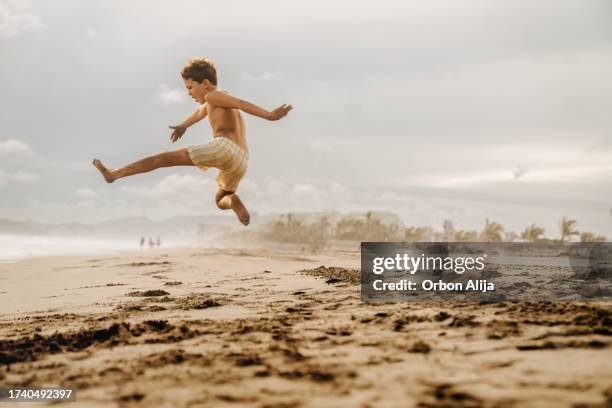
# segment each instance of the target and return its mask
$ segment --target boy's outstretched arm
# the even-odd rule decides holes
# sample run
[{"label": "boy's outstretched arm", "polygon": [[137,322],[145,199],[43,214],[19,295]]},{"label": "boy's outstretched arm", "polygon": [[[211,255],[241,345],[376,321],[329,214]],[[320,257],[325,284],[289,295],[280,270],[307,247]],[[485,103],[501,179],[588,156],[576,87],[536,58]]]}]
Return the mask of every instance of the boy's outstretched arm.
[{"label": "boy's outstretched arm", "polygon": [[285,116],[292,110],[292,106],[284,104],[270,112],[258,106],[251,103],[232,96],[223,92],[217,90],[208,93],[206,96],[206,100],[211,104],[226,108],[235,109],[239,109],[254,116],[273,121],[279,120]]},{"label": "boy's outstretched arm", "polygon": [[169,128],[174,130],[171,135],[171,139],[173,143],[180,139],[187,129],[189,127],[198,122],[207,116],[207,105],[203,104],[198,108],[190,115],[179,125],[174,126],[170,125]]}]

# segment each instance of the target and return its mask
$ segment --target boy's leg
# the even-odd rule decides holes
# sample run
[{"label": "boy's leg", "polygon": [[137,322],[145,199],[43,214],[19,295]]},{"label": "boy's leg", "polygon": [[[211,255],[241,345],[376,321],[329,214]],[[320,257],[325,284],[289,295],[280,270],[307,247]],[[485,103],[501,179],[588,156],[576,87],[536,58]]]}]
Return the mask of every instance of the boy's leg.
[{"label": "boy's leg", "polygon": [[216,195],[216,201],[218,208],[223,210],[232,209],[238,217],[239,221],[245,225],[245,226],[249,224],[250,220],[250,215],[248,211],[236,193],[232,192],[221,189],[219,189]]},{"label": "boy's leg", "polygon": [[148,172],[159,168],[185,165],[188,166],[194,166],[186,148],[183,148],[175,151],[166,152],[152,156],[139,160],[119,169],[109,169],[104,166],[100,160],[94,158],[93,164],[101,173],[107,182],[111,183],[117,179],[137,174]]}]

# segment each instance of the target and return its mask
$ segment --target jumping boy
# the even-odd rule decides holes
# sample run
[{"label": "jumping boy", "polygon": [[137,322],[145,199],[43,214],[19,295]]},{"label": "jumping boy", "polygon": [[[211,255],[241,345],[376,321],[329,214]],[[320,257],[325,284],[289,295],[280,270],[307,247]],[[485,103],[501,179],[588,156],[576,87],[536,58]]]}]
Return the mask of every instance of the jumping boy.
[{"label": "jumping boy", "polygon": [[107,182],[111,183],[117,179],[151,171],[162,167],[185,166],[196,166],[204,171],[213,166],[220,170],[216,180],[219,186],[215,199],[218,207],[223,210],[232,209],[242,224],[248,225],[250,218],[248,211],[236,193],[239,183],[247,172],[248,151],[244,124],[240,110],[267,120],[276,121],[287,115],[293,106],[284,104],[270,112],[249,102],[236,98],[217,88],[216,66],[207,58],[198,57],[190,59],[180,72],[190,95],[200,106],[179,125],[169,127],[173,130],[170,138],[173,143],[180,139],[188,128],[208,116],[213,132],[213,140],[206,144],[193,146],[148,157],[118,169],[107,169],[100,160],[94,159],[93,164],[101,173]]}]

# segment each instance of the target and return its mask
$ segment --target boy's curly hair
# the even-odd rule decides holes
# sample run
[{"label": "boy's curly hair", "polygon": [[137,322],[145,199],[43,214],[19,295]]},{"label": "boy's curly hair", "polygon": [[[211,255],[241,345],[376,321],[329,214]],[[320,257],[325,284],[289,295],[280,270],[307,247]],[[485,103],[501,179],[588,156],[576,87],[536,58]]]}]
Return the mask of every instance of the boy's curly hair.
[{"label": "boy's curly hair", "polygon": [[189,60],[181,70],[181,76],[185,79],[191,79],[200,83],[206,78],[211,84],[217,86],[217,79],[216,68],[213,62],[209,59],[205,57],[194,57]]}]

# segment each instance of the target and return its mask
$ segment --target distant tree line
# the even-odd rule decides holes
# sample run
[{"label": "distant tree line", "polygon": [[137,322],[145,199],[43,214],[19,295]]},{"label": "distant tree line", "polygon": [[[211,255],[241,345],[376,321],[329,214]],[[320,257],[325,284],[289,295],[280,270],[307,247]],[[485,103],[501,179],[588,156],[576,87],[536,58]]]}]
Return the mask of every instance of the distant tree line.
[{"label": "distant tree line", "polygon": [[431,227],[403,226],[397,216],[385,217],[370,211],[363,214],[341,216],[334,224],[324,215],[308,223],[293,213],[283,214],[265,226],[258,236],[267,240],[285,243],[303,244],[320,249],[325,248],[331,240],[352,241],[444,241],[467,242],[564,242],[578,239],[582,242],[599,242],[607,240],[605,236],[586,231],[578,231],[576,220],[565,217],[559,222],[559,238],[545,238],[545,229],[533,224],[529,225],[519,234],[512,231],[506,231],[502,225],[487,218],[481,231],[473,230],[455,230],[451,221],[445,221],[443,231],[436,231]]}]

